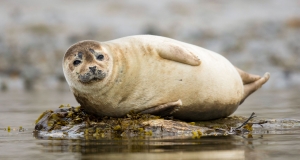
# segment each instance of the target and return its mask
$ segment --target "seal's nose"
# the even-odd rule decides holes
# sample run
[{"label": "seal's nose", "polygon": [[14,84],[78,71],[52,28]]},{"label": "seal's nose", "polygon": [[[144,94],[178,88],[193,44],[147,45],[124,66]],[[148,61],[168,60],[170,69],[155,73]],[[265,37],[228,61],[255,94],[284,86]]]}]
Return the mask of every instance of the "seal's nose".
[{"label": "seal's nose", "polygon": [[92,67],[89,67],[90,70],[94,75],[96,71],[96,66]]}]

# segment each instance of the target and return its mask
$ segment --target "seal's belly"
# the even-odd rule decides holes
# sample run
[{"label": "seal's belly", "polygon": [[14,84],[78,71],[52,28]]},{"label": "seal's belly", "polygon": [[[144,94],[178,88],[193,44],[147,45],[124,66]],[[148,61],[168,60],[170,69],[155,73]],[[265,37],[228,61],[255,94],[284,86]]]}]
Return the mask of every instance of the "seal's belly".
[{"label": "seal's belly", "polygon": [[146,63],[148,64],[140,67],[140,74],[135,82],[135,86],[130,97],[127,100],[127,104],[124,103],[121,107],[127,111],[134,110],[140,111],[149,108],[174,101],[180,100],[183,102],[179,112],[175,116],[183,119],[187,119],[191,116],[200,116],[204,117],[208,112],[210,118],[214,118],[214,112],[216,117],[228,116],[235,111],[243,95],[243,83],[237,71],[233,65],[222,56],[204,51],[199,51],[199,57],[202,63],[198,66],[192,66],[167,60],[162,61],[158,61],[155,59],[148,59]]}]

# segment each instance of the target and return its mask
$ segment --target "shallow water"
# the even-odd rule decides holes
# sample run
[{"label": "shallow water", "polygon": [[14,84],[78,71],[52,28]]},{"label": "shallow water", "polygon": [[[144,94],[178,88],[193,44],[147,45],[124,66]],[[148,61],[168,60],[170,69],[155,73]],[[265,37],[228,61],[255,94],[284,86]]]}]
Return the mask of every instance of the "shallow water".
[{"label": "shallow water", "polygon": [[[145,139],[117,139],[111,140],[107,139],[97,140],[62,140],[36,139],[32,134],[35,119],[44,111],[48,109],[54,109],[63,104],[69,103],[74,106],[78,105],[70,92],[62,92],[49,91],[45,92],[36,92],[26,93],[20,92],[16,93],[8,92],[0,92],[0,159],[82,159],[98,158],[99,159],[168,159],[270,159],[298,159],[300,155],[300,128],[290,129],[294,132],[278,132],[270,134],[256,134],[251,138],[238,136],[216,137],[203,137],[199,139],[172,139],[160,138],[153,139],[149,138]],[[240,106],[234,114],[239,115],[248,116],[254,111],[259,118],[276,119],[280,119],[284,118],[293,119],[300,119],[300,107],[299,90],[293,89],[294,90],[276,91],[268,91],[260,90],[247,99],[244,104]],[[26,129],[23,133],[18,131],[20,126]],[[11,132],[7,131],[7,126],[11,126]]]}]

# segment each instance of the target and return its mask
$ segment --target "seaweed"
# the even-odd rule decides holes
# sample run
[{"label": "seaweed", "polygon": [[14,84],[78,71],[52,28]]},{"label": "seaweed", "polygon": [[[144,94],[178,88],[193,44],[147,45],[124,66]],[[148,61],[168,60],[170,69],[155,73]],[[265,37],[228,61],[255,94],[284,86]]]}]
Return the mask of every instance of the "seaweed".
[{"label": "seaweed", "polygon": [[[163,118],[158,116],[147,114],[138,114],[131,112],[122,118],[104,117],[98,117],[94,115],[86,113],[82,107],[73,107],[69,105],[61,105],[57,110],[48,110],[41,114],[36,121],[35,132],[44,131],[44,132],[53,133],[62,132],[67,138],[70,133],[82,134],[87,139],[112,138],[137,137],[172,137],[181,136],[195,138],[200,138],[203,136],[226,136],[232,134],[240,134],[240,128],[245,133],[252,131],[252,125],[250,121],[254,117],[253,115],[248,119],[244,117],[234,116],[211,121],[197,122],[185,122],[171,118]],[[239,123],[241,126],[237,127]]]}]

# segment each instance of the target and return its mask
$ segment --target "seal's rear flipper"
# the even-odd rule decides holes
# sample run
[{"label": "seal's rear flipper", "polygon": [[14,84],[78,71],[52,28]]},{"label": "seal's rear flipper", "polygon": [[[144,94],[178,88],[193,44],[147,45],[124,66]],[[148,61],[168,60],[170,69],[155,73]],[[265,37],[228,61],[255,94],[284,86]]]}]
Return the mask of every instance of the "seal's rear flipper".
[{"label": "seal's rear flipper", "polygon": [[268,72],[264,74],[264,76],[257,80],[251,83],[247,84],[244,85],[244,94],[241,102],[239,103],[242,104],[246,98],[258,89],[269,80],[270,76],[270,72],[269,74]]},{"label": "seal's rear flipper", "polygon": [[164,117],[165,116],[169,116],[176,112],[182,104],[182,102],[183,101],[179,100],[175,102],[171,102],[157,106],[147,109],[139,113],[144,114],[149,114],[156,115]]},{"label": "seal's rear flipper", "polygon": [[254,82],[261,78],[261,76],[257,75],[250,74],[236,67],[235,67],[238,72],[240,75],[244,85],[247,84],[253,83]]}]

